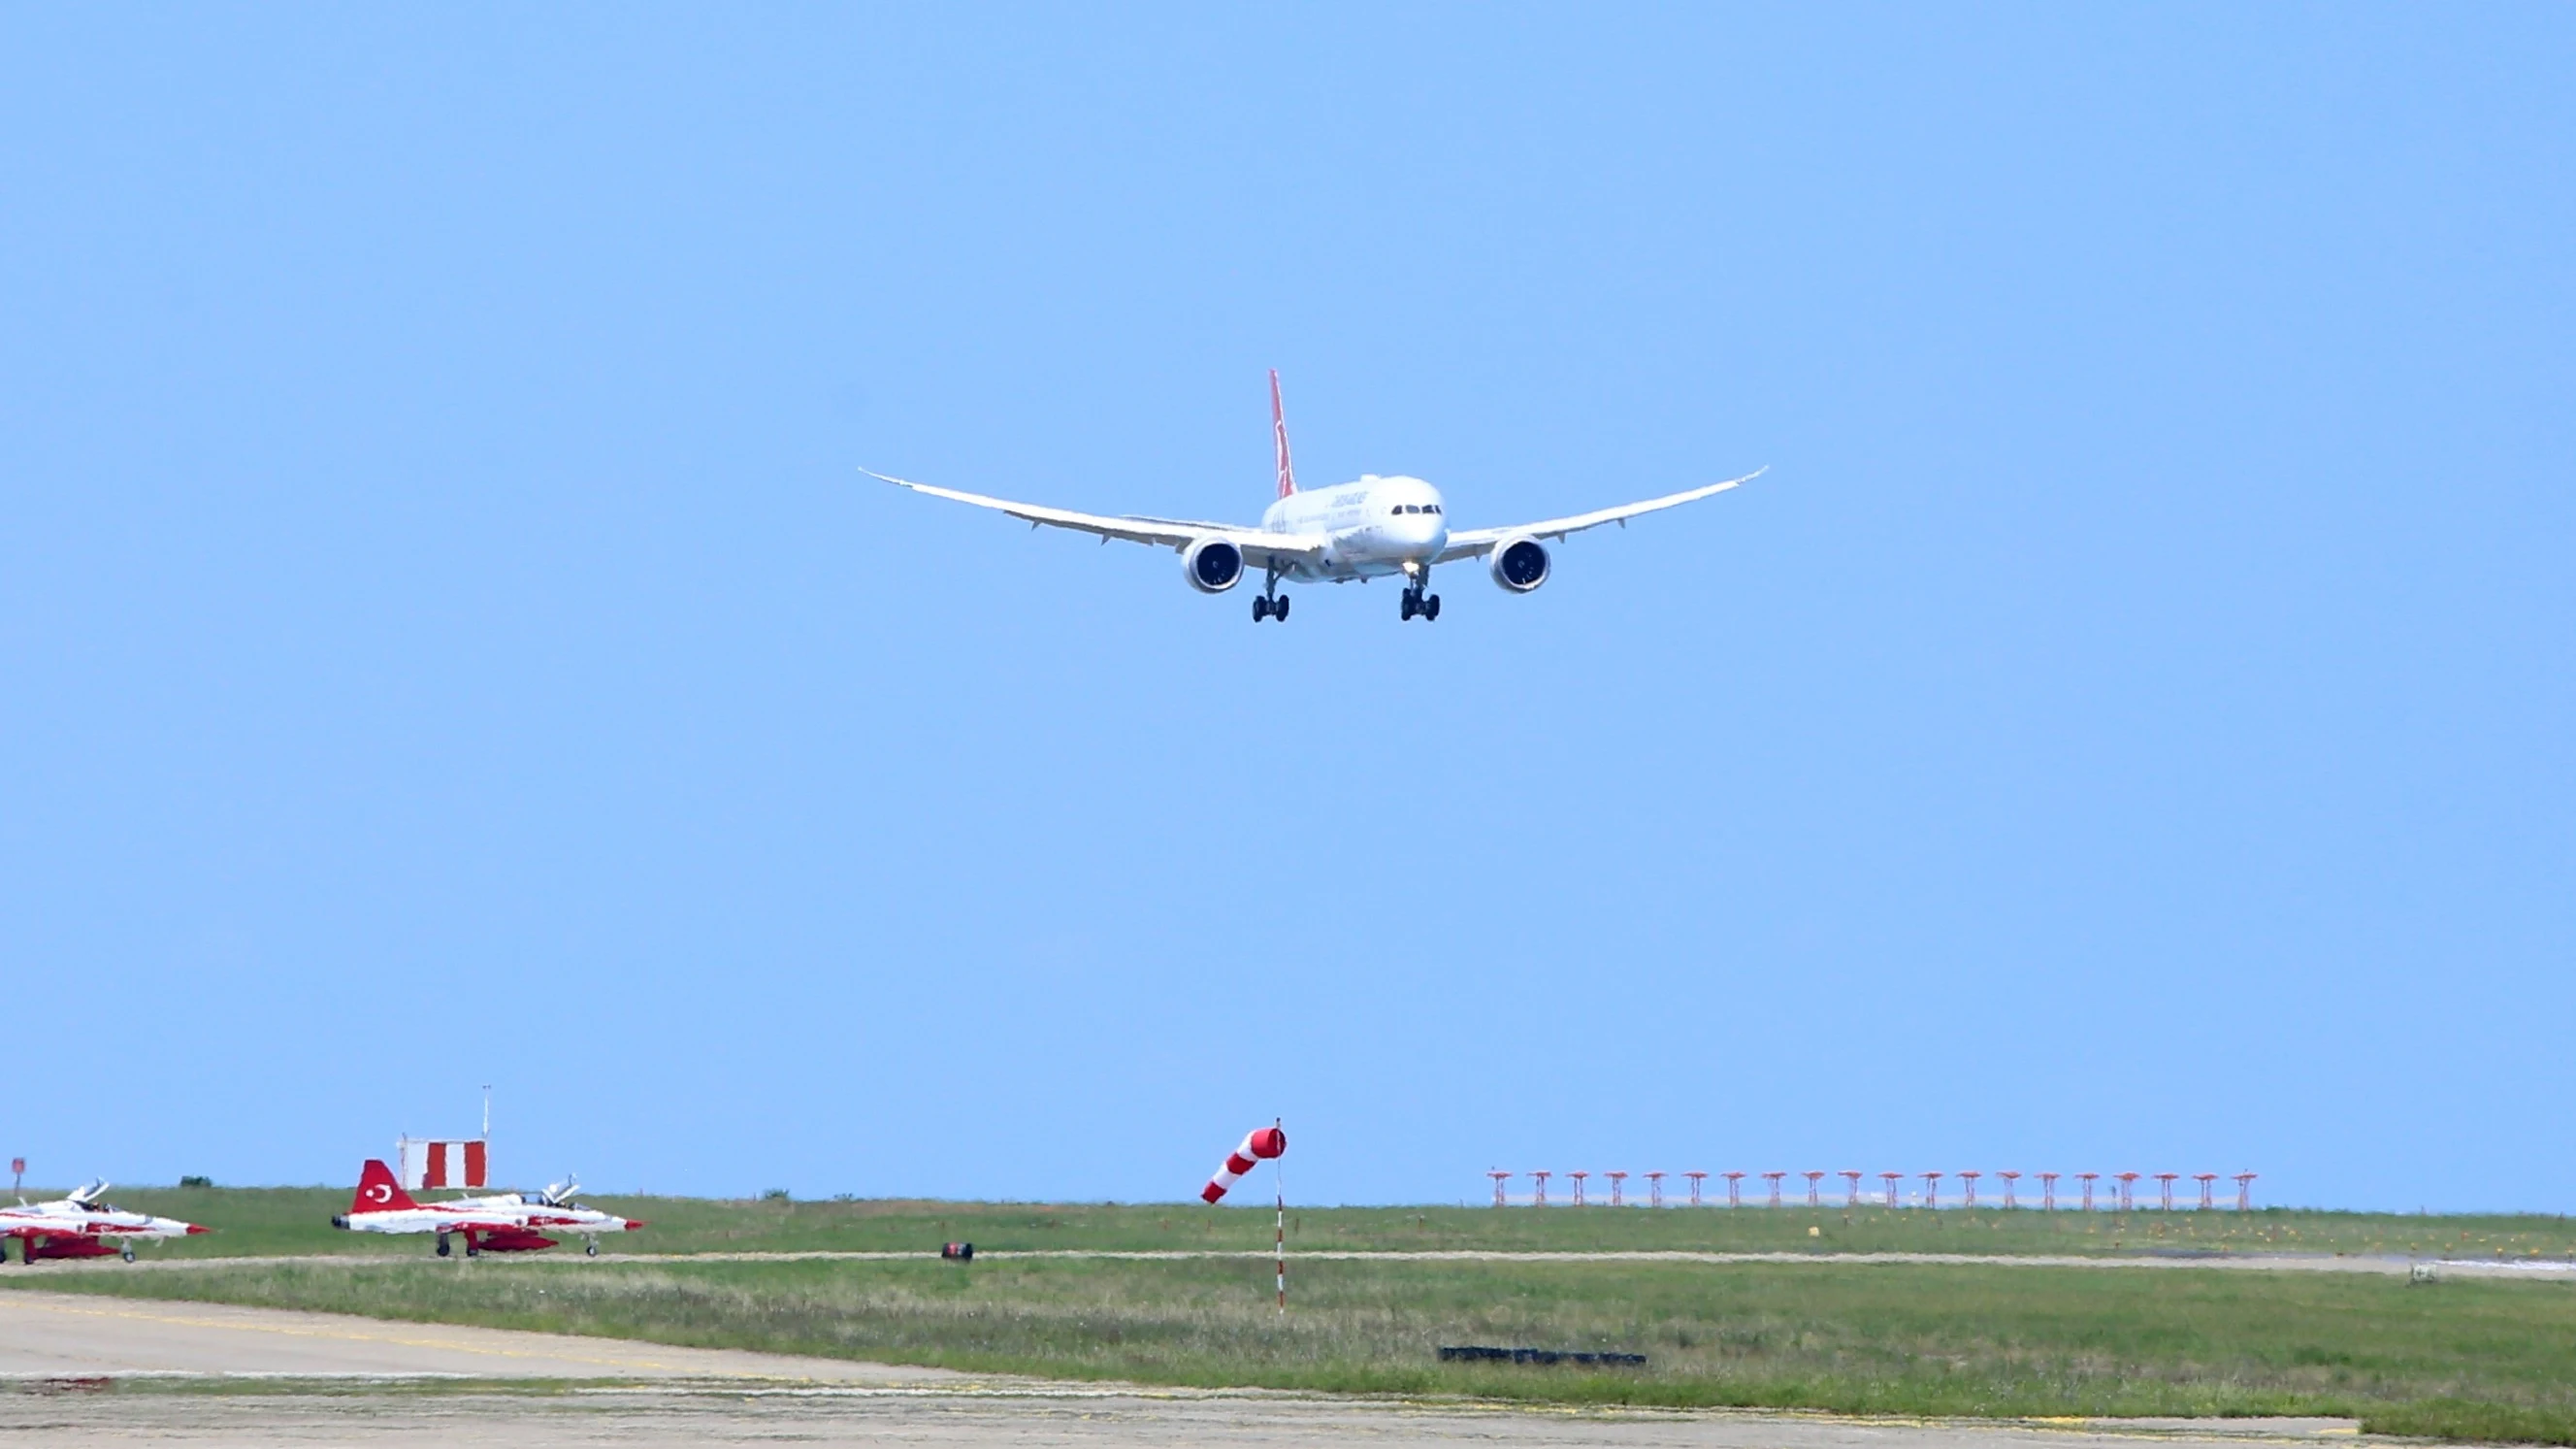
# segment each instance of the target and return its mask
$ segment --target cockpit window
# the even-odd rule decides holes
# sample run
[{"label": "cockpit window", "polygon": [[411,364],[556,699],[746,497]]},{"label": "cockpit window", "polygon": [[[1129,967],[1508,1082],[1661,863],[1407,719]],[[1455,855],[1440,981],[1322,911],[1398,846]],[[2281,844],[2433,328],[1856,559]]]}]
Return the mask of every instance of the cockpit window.
[{"label": "cockpit window", "polygon": [[1440,505],[1424,505],[1423,512],[1430,514],[1441,514],[1443,510]]}]

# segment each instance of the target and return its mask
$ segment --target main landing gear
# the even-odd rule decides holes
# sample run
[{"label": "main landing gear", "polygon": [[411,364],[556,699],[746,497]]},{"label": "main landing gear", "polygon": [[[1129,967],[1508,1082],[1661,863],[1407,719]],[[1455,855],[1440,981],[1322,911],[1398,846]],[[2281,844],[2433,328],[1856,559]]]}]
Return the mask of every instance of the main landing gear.
[{"label": "main landing gear", "polygon": [[1427,594],[1427,571],[1403,591],[1400,606],[1400,621],[1409,621],[1419,616],[1427,621],[1436,621],[1440,611],[1440,597],[1435,594]]},{"label": "main landing gear", "polygon": [[1269,618],[1284,622],[1289,616],[1290,598],[1277,593],[1279,574],[1275,568],[1268,571],[1263,594],[1254,598],[1252,604],[1252,618],[1257,623]]}]

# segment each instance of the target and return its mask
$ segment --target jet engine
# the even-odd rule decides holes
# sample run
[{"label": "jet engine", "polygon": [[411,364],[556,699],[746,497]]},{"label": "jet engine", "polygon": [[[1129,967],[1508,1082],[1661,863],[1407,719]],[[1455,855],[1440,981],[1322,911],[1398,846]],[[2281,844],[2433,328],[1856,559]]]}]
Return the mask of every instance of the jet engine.
[{"label": "jet engine", "polygon": [[1245,570],[1245,561],[1240,547],[1220,538],[1207,538],[1191,543],[1183,553],[1185,576],[1190,585],[1199,592],[1210,594],[1222,593],[1234,587],[1241,579]]},{"label": "jet engine", "polygon": [[1535,590],[1547,581],[1551,570],[1550,554],[1540,543],[1528,536],[1504,539],[1495,547],[1489,558],[1489,570],[1495,582],[1507,591],[1524,594]]}]

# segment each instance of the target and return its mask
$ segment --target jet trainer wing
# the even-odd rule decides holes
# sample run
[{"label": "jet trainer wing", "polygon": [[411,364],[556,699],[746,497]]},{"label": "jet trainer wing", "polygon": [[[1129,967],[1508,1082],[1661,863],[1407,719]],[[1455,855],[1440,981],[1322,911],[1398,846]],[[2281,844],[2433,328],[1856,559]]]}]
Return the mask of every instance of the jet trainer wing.
[{"label": "jet trainer wing", "polygon": [[1129,515],[1106,516],[1013,501],[901,479],[861,468],[869,476],[909,490],[997,511],[1037,526],[1052,526],[1145,545],[1183,549],[1204,539],[1223,539],[1241,549],[1249,566],[1260,568],[1293,562],[1318,560],[1328,542],[1322,535],[1279,533],[1236,525]]},{"label": "jet trainer wing", "polygon": [[1732,479],[1648,500],[1576,515],[1510,527],[1452,531],[1434,563],[1481,557],[1507,539],[1520,537],[1561,539],[1571,533],[1690,503],[1737,487],[1760,476],[1767,468]]}]

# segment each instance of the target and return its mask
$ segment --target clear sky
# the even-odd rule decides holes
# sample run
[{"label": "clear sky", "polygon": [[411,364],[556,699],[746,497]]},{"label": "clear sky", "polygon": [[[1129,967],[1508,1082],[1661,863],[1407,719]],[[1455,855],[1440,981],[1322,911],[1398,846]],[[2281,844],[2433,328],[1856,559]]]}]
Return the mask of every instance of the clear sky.
[{"label": "clear sky", "polygon": [[[0,16],[0,962],[15,1099],[1,1146],[47,1180],[346,1182],[397,1134],[467,1129],[492,1082],[501,1174],[687,1192],[1181,1199],[1252,1124],[1287,1119],[1291,1195],[1346,1202],[1476,1199],[1488,1168],[2260,1171],[2264,1200],[2362,1207],[2570,1206],[2576,885],[2576,12],[2564,7],[1399,8],[287,7],[9,5]],[[1309,484],[1377,471],[1431,478],[1460,527],[1550,516],[1772,467],[1739,492],[1561,547],[1555,580],[1524,599],[1454,566],[1439,623],[1399,625],[1394,587],[1304,588],[1285,628],[1186,589],[1174,556],[1028,528],[864,480],[858,466],[1082,508],[1252,520],[1270,493],[1266,369],[1277,366]]]}]

